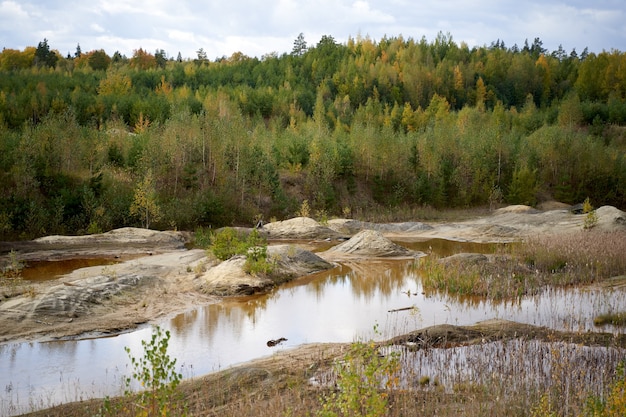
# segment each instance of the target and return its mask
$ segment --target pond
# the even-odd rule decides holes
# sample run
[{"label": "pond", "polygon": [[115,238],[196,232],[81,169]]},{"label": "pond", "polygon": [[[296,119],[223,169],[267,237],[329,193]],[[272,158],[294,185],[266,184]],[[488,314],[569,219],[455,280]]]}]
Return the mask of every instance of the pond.
[{"label": "pond", "polygon": [[76,259],[69,259],[53,261],[31,261],[27,262],[21,274],[23,279],[29,281],[36,281],[53,280],[63,275],[78,269],[87,267],[98,266],[112,265],[120,261],[116,259],[104,258],[80,258]]},{"label": "pond", "polygon": [[[263,295],[235,298],[183,313],[164,321],[160,326],[171,331],[169,355],[176,359],[184,378],[198,376],[306,343],[329,342],[348,342],[369,338],[385,339],[420,328],[437,324],[466,325],[493,318],[503,319],[564,330],[599,331],[593,324],[594,313],[601,311],[626,311],[626,299],[622,292],[581,288],[547,291],[543,294],[515,301],[492,303],[479,298],[460,299],[442,294],[424,292],[413,261],[371,261],[357,264],[347,263],[325,272],[302,277]],[[0,414],[16,414],[35,408],[45,408],[57,403],[123,393],[123,376],[130,374],[128,357],[123,347],[129,347],[136,358],[142,355],[141,340],[150,339],[151,327],[146,327],[118,336],[86,340],[37,343],[12,343],[0,345]],[[455,251],[491,251],[494,246],[456,243]],[[288,340],[275,348],[268,347],[266,341],[283,337]],[[432,241],[412,245],[428,245],[434,249],[440,242]],[[376,325],[379,333],[373,334]],[[602,331],[614,331],[605,327]]]}]

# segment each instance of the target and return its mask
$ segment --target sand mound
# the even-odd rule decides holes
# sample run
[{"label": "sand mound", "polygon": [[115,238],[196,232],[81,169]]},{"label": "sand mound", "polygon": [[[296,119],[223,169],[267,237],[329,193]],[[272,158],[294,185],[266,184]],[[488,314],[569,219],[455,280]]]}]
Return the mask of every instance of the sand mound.
[{"label": "sand mound", "polygon": [[363,230],[347,241],[332,248],[326,251],[332,253],[339,253],[364,256],[373,257],[402,257],[415,255],[416,253],[406,248],[396,244],[383,236],[381,232],[370,230]]},{"label": "sand mound", "polygon": [[289,245],[268,246],[268,261],[274,263],[274,270],[267,276],[254,275],[246,272],[244,267],[246,261],[244,256],[237,256],[223,262],[205,272],[201,278],[203,291],[209,294],[222,296],[241,295],[247,295],[262,291],[281,283],[297,277],[332,268],[331,264],[309,251]]},{"label": "sand mound", "polygon": [[268,237],[274,239],[315,239],[336,238],[340,236],[337,232],[327,227],[308,217],[298,217],[290,219],[266,224],[263,228],[268,234]]},{"label": "sand mound", "polygon": [[339,233],[347,234],[351,235],[363,230],[372,230],[379,231],[383,233],[411,233],[431,230],[434,228],[427,224],[420,222],[381,223],[373,223],[350,219],[334,219],[329,221],[329,227]]},{"label": "sand mound", "polygon": [[509,213],[530,213],[537,212],[537,210],[529,206],[525,205],[509,205],[511,206],[504,207],[497,210],[495,212],[496,215],[500,214]]},{"label": "sand mound", "polygon": [[603,228],[606,228],[612,230],[616,228],[621,229],[626,227],[626,213],[612,206],[602,206],[596,210],[596,214],[598,218],[598,225]]}]

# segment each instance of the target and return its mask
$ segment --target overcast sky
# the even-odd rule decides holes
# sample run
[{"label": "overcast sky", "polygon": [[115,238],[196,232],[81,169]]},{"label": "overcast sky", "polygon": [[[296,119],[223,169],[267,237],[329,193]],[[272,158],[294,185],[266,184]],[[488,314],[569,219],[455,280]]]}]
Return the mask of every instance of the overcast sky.
[{"label": "overcast sky", "polygon": [[626,0],[578,0],[574,1],[538,0],[268,0],[261,1],[236,0],[0,0],[0,47],[21,50],[27,46],[35,46],[46,37],[51,48],[65,55],[74,53],[79,43],[83,52],[102,48],[111,56],[116,50],[130,58],[139,47],[152,53],[159,49],[164,49],[169,57],[195,58],[202,47],[210,60],[238,52],[257,57],[274,52],[279,54],[291,52],[295,38],[302,32],[309,46],[314,46],[323,35],[330,35],[338,42],[345,43],[349,37],[367,36],[378,42],[383,36],[434,40],[438,32],[450,33],[456,43],[466,42],[470,47],[486,45],[500,39],[509,47],[516,43],[521,47],[527,38],[530,44],[538,36],[549,51],[556,50],[560,44],[568,53],[575,47],[579,54],[587,46],[592,53],[616,49],[626,53]]}]

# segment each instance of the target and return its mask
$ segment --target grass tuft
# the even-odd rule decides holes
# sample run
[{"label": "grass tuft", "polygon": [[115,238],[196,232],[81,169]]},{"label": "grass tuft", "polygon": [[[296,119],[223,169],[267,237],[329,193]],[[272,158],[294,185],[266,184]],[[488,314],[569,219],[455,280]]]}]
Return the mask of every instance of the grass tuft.
[{"label": "grass tuft", "polygon": [[540,236],[531,238],[524,242],[508,247],[504,253],[489,256],[487,260],[475,262],[462,258],[452,261],[439,259],[431,255],[419,261],[418,269],[422,275],[422,282],[426,290],[442,291],[459,296],[480,296],[495,300],[508,299],[536,293],[549,286],[564,286],[593,283],[626,273],[626,232],[605,232],[594,230],[588,230],[568,234]]},{"label": "grass tuft", "polygon": [[620,326],[626,326],[626,312],[621,312],[617,313],[608,313],[600,315],[594,318],[594,324],[597,326],[609,325]]}]

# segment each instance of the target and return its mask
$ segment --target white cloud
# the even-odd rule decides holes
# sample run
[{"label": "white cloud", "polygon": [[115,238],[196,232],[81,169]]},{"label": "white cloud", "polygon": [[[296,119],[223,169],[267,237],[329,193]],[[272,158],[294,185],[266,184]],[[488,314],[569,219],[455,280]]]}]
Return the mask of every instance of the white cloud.
[{"label": "white cloud", "polygon": [[372,10],[368,2],[366,1],[358,0],[353,3],[351,9],[352,16],[353,20],[359,23],[365,23],[369,22],[380,23],[393,23],[396,19],[391,15],[387,14],[379,10]]},{"label": "white cloud", "polygon": [[172,41],[191,42],[195,41],[196,36],[195,36],[193,32],[177,30],[168,30],[168,38],[172,40]]},{"label": "white cloud", "polygon": [[96,32],[102,33],[106,31],[105,30],[103,27],[96,23],[92,23],[90,26],[90,28]]},{"label": "white cloud", "polygon": [[28,17],[28,13],[21,7],[21,5],[13,1],[2,1],[0,4],[0,15],[7,20],[12,19],[23,19]]},{"label": "white cloud", "polygon": [[340,43],[359,35],[378,40],[385,36],[433,40],[439,32],[450,33],[456,43],[465,42],[470,46],[487,45],[500,38],[509,46],[539,37],[547,49],[554,50],[561,43],[566,50],[576,47],[579,52],[587,45],[593,51],[616,49],[626,51],[626,4],[610,0],[599,0],[592,3],[580,0],[530,0],[522,3],[510,0],[478,0],[471,2],[459,0],[269,0],[262,2],[247,0],[216,1],[171,0],[98,0],[92,3],[74,0],[0,0],[0,47],[19,48],[36,45],[46,35],[51,46],[62,51],[73,51],[79,42],[84,51],[103,48],[110,54],[118,50],[128,56],[139,47],[149,50],[164,49],[169,54],[193,58],[201,47],[212,57],[229,56],[238,51],[251,56],[261,56],[270,52],[289,53],[297,34],[303,33],[308,44],[315,45],[323,35],[331,35]]}]

